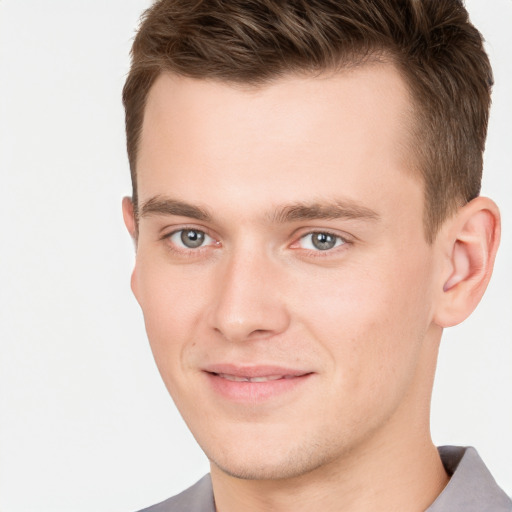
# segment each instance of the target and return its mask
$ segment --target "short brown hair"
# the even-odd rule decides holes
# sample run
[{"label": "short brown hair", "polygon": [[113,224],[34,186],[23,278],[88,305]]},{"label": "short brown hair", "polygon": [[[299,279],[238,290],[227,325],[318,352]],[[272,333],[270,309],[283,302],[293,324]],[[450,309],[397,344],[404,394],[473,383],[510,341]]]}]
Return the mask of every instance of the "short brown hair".
[{"label": "short brown hair", "polygon": [[187,77],[253,85],[261,85],[289,73],[313,73],[341,69],[348,64],[362,63],[368,58],[384,56],[395,64],[406,81],[414,99],[414,148],[417,166],[425,183],[425,211],[424,218],[426,237],[431,242],[443,221],[460,206],[479,195],[492,82],[492,71],[484,49],[482,36],[470,22],[462,0],[158,0],[144,15],[132,48],[132,65],[123,90],[123,101],[126,112],[127,146],[132,179],[134,204],[137,212],[136,160],[146,101],[152,84],[163,71]]}]

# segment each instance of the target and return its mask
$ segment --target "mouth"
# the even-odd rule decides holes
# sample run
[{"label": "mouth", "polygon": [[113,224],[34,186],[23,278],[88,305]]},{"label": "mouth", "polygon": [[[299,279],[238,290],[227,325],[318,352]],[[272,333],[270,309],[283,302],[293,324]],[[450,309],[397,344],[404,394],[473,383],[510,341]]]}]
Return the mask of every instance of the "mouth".
[{"label": "mouth", "polygon": [[282,379],[291,379],[299,377],[295,375],[273,375],[257,377],[253,377],[239,376],[222,373],[212,373],[219,377],[230,381],[237,382],[248,382],[255,383],[274,381]]},{"label": "mouth", "polygon": [[204,370],[211,388],[216,394],[224,399],[237,402],[263,402],[279,396],[285,395],[298,387],[312,376],[314,372],[271,366],[250,366],[219,365],[209,367]]}]

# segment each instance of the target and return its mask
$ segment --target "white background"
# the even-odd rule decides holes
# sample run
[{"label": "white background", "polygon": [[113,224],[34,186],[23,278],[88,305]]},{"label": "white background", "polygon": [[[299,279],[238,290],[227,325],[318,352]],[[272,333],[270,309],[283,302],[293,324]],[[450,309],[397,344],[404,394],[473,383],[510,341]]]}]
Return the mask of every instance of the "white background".
[{"label": "white background", "polygon": [[[124,122],[120,96],[128,64],[129,47],[140,12],[149,5],[149,0],[0,0],[0,396],[0,511],[5,512],[129,512],[164,499],[189,485],[207,471],[207,464],[178,415],[159,378],[145,336],[142,317],[128,286],[134,250],[122,223],[120,200],[131,192],[124,143]],[[468,322],[445,333],[433,403],[433,434],[436,444],[475,444],[500,484],[512,494],[512,225],[512,0],[471,0],[467,4],[473,20],[486,37],[495,72],[496,83],[486,158],[483,192],[495,198],[503,211],[504,237],[493,281],[482,304]]]}]

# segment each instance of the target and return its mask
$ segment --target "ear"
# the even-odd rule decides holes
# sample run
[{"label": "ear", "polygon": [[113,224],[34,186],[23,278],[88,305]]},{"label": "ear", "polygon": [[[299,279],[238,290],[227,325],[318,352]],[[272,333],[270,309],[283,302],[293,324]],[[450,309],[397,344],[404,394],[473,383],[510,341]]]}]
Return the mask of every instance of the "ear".
[{"label": "ear", "polygon": [[491,276],[500,237],[500,218],[499,209],[493,201],[484,197],[478,197],[460,209],[455,216],[449,219],[441,231],[441,247],[445,262],[439,288],[439,299],[436,305],[434,320],[436,324],[442,327],[448,327],[458,324],[468,317],[477,306],[485,291]]},{"label": "ear", "polygon": [[125,225],[133,240],[136,242],[137,236],[137,229],[135,217],[134,212],[134,208],[132,200],[130,197],[124,197],[122,201],[122,205],[123,217]]},{"label": "ear", "polygon": [[[137,224],[135,219],[134,208],[132,200],[130,197],[124,197],[122,203],[123,218],[127,229],[131,236],[134,242],[136,248],[137,240]],[[135,263],[134,269],[133,269],[130,282],[132,291],[138,301],[137,288],[137,264]]]}]

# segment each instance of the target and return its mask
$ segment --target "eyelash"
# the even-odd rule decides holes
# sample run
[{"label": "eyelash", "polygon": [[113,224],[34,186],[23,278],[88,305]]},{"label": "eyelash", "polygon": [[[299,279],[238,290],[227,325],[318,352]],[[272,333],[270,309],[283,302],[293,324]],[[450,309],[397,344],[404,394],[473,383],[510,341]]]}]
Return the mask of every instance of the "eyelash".
[{"label": "eyelash", "polygon": [[[187,255],[192,254],[199,255],[205,250],[212,246],[220,247],[222,245],[217,240],[204,229],[200,229],[190,226],[185,226],[172,231],[161,236],[160,240],[167,241],[168,248],[172,251],[181,255]],[[295,250],[300,250],[307,251],[313,257],[327,257],[332,255],[353,242],[345,237],[328,230],[313,230],[301,234],[289,247]],[[172,237],[188,230],[201,233],[213,241],[214,243],[210,243],[193,248],[180,247],[175,243],[171,241]],[[336,238],[336,245],[330,249],[320,250],[309,249],[300,247],[299,243],[307,237],[319,234],[327,235]]]},{"label": "eyelash", "polygon": [[[201,254],[202,252],[212,245],[217,245],[220,246],[220,243],[211,235],[205,230],[190,226],[185,226],[178,229],[174,230],[161,236],[160,240],[167,241],[167,247],[172,251],[181,255],[188,255],[192,254],[197,255]],[[187,231],[193,231],[199,233],[201,233],[213,241],[214,241],[214,244],[209,243],[205,245],[201,245],[196,248],[179,247],[176,243],[172,242],[172,237]]]},{"label": "eyelash", "polygon": [[[307,254],[306,258],[327,258],[336,256],[342,251],[346,250],[348,245],[352,244],[352,240],[347,237],[331,231],[323,229],[315,229],[302,233],[290,246],[292,249],[297,250]],[[336,239],[336,245],[332,248],[324,250],[316,249],[318,250],[303,248],[299,246],[300,242],[307,237],[312,236],[318,234],[328,235]]]}]

